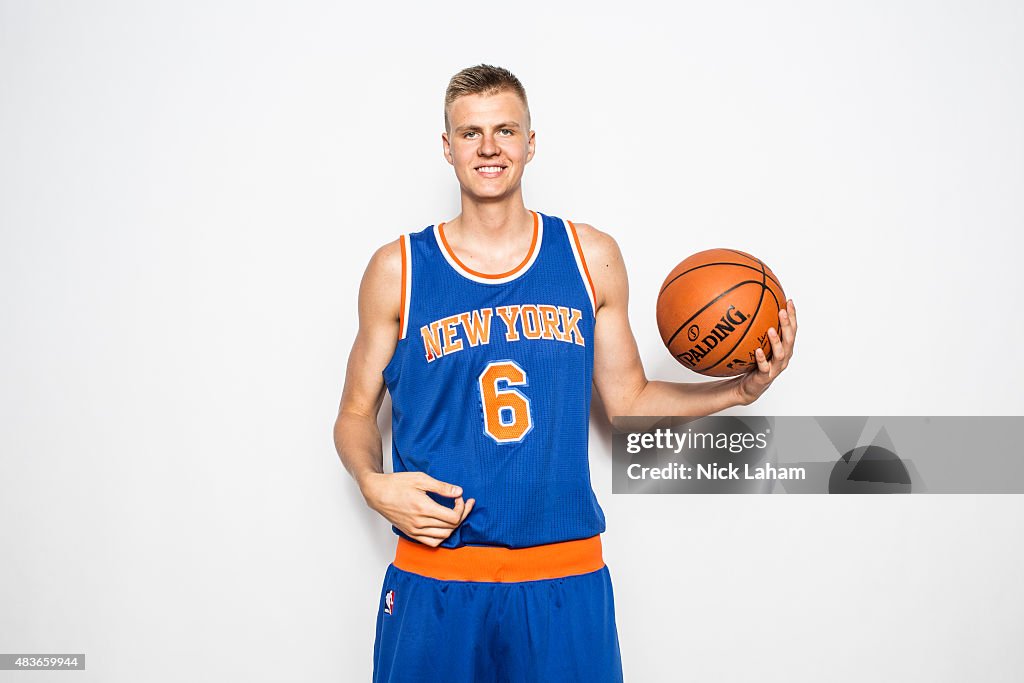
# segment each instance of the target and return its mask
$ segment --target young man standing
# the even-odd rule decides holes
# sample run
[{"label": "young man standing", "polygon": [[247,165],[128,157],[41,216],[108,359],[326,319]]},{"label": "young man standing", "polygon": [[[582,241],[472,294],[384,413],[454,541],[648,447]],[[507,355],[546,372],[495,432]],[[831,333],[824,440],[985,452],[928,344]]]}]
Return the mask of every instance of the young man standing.
[{"label": "young man standing", "polygon": [[[693,384],[647,381],[628,319],[626,271],[616,241],[597,229],[526,209],[520,179],[535,150],[526,93],[517,78],[505,69],[480,64],[453,76],[445,97],[444,156],[454,168],[461,190],[461,214],[384,246],[370,260],[359,291],[359,330],[351,353],[334,437],[338,452],[369,506],[390,521],[400,537],[394,563],[388,567],[381,593],[374,657],[374,681],[620,681],[622,676],[609,575],[600,552],[605,519],[590,484],[587,444],[591,388],[596,386],[608,415],[705,415],[754,401],[789,363],[797,322],[791,300],[780,314],[781,335],[771,330],[772,360],[758,350],[758,369],[740,377]],[[383,474],[381,437],[375,421],[386,389],[392,393],[394,474]]]}]

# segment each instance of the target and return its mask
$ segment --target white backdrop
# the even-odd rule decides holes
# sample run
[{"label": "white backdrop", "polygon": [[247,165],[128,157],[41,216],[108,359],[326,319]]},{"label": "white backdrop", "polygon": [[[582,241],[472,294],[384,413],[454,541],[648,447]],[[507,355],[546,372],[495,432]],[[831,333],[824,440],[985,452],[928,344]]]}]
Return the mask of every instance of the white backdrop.
[{"label": "white backdrop", "polygon": [[[0,0],[0,573],[0,652],[86,652],[85,673],[0,674],[0,681],[367,681],[380,581],[395,544],[387,524],[366,508],[334,452],[331,433],[352,338],[358,279],[377,245],[458,213],[457,184],[441,155],[442,95],[449,76],[483,61],[511,67],[528,89],[539,150],[523,182],[528,207],[594,225],[617,237],[631,275],[631,319],[651,378],[700,381],[672,360],[658,338],[653,305],[664,274],[691,252],[717,246],[740,248],[768,261],[798,305],[801,329],[794,363],[749,414],[1004,415],[1023,414],[1019,256],[1024,215],[1024,12],[1016,2],[540,3],[369,4]],[[595,488],[607,514],[606,555],[615,585],[623,663],[629,681],[1019,681],[1023,667],[1022,502],[1020,496],[612,496],[608,425],[594,420],[591,455]]]}]

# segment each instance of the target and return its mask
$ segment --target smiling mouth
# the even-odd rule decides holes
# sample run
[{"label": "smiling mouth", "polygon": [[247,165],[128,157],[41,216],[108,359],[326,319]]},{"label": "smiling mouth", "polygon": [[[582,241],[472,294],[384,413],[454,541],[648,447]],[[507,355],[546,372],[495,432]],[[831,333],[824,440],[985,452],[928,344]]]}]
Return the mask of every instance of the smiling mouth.
[{"label": "smiling mouth", "polygon": [[500,175],[507,167],[501,166],[482,166],[475,169],[478,173],[488,177],[496,177]]}]

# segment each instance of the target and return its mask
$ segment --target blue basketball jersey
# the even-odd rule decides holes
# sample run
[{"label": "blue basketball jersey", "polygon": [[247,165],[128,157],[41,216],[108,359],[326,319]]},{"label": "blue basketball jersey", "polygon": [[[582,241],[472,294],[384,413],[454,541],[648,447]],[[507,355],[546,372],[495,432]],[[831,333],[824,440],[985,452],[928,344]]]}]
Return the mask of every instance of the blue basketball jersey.
[{"label": "blue basketball jersey", "polygon": [[[476,498],[474,510],[442,546],[493,545],[518,548],[591,537],[604,531],[605,519],[590,484],[588,438],[593,360],[594,305],[593,289],[572,223],[534,212],[534,237],[529,256],[515,270],[499,275],[480,274],[465,266],[448,246],[442,224],[402,237],[403,275],[401,334],[395,351],[383,375],[392,399],[393,468],[396,472],[419,471],[462,488],[464,499]],[[452,500],[435,496],[436,500],[451,507]]]}]

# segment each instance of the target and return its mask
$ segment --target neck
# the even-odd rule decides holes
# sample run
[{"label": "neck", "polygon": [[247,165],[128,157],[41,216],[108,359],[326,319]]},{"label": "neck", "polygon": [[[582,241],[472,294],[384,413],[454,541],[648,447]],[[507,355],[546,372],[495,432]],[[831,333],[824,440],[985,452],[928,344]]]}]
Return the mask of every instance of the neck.
[{"label": "neck", "polygon": [[496,237],[511,237],[525,228],[532,230],[533,222],[532,214],[525,207],[521,193],[517,191],[512,197],[496,202],[483,202],[475,201],[463,195],[461,213],[444,227],[446,231],[451,230],[467,237],[485,235],[492,239]]}]

